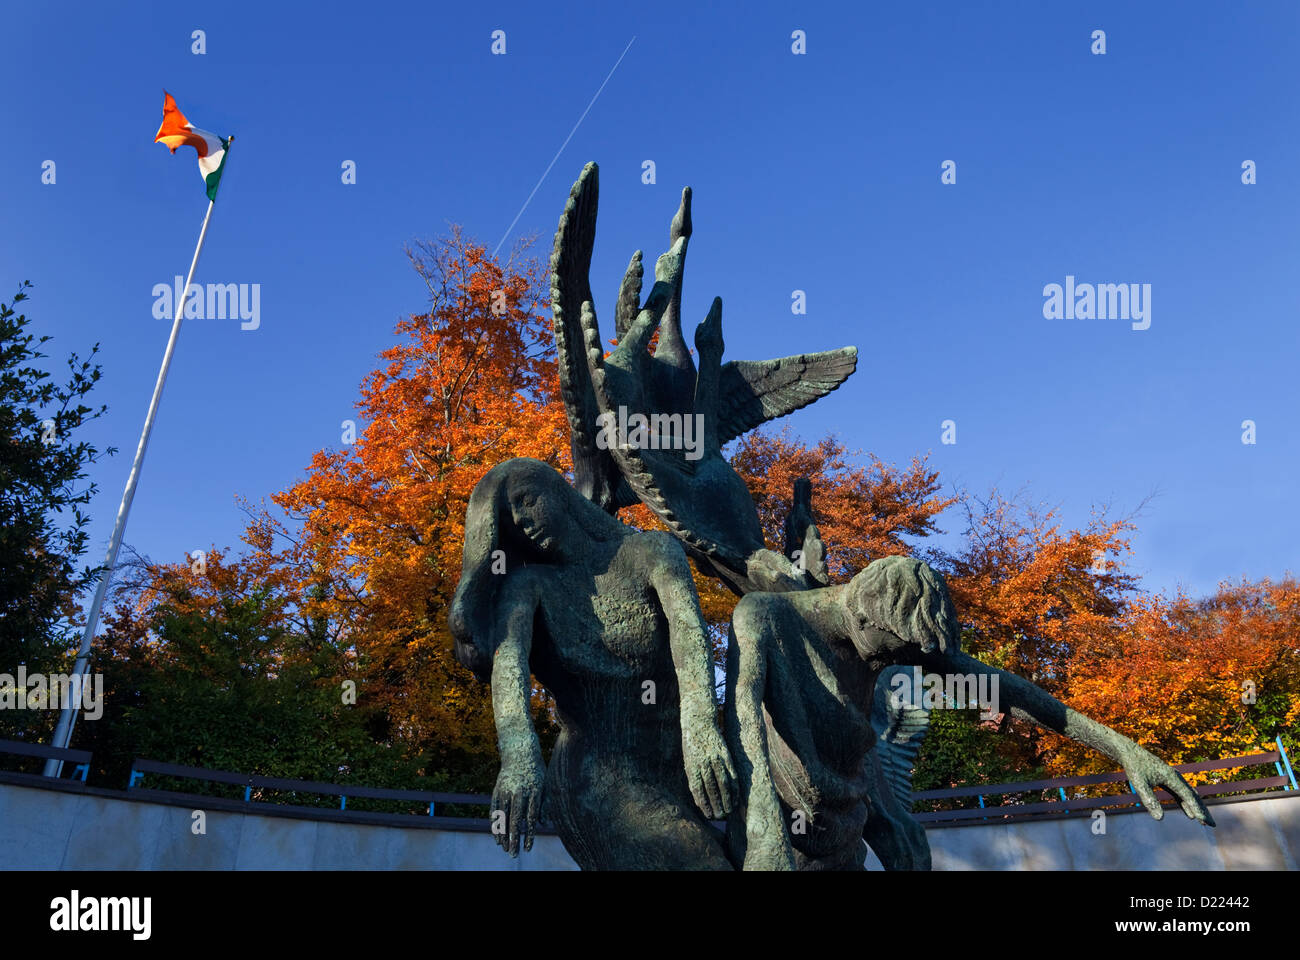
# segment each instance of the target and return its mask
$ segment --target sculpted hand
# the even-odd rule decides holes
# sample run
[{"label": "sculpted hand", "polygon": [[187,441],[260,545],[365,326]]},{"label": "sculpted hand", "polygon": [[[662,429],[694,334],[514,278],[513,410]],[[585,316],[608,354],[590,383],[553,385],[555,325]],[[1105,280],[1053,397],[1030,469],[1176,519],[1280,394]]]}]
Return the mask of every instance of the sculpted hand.
[{"label": "sculpted hand", "polygon": [[498,821],[498,810],[504,817],[504,832],[494,832],[496,841],[513,857],[517,857],[521,836],[525,852],[532,849],[534,828],[540,819],[545,778],[545,770],[539,757],[523,761],[503,762],[492,796],[492,814],[494,821]]},{"label": "sculpted hand", "polygon": [[683,747],[685,770],[692,795],[703,814],[711,820],[722,820],[730,813],[735,781],[735,770],[724,741],[710,718],[691,725],[683,715]]},{"label": "sculpted hand", "polygon": [[1154,791],[1154,787],[1162,787],[1178,801],[1187,817],[1213,827],[1215,822],[1198,795],[1172,767],[1135,743],[1131,743],[1124,751],[1120,759],[1132,786],[1145,808],[1155,820],[1163,819],[1163,809]]}]

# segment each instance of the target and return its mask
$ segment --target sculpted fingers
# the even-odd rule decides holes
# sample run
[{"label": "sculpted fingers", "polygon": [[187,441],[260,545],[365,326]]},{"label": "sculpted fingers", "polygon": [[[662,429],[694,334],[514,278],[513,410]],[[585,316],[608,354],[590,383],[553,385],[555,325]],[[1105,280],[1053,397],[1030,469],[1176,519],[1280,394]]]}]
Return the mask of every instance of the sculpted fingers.
[{"label": "sculpted fingers", "polygon": [[707,817],[712,815],[709,807],[709,799],[704,788],[702,775],[698,765],[690,764],[688,770],[689,785],[692,796],[697,804]]},{"label": "sculpted fingers", "polygon": [[730,751],[724,747],[721,758],[728,776],[729,785],[734,785],[737,778],[736,770],[730,754]]},{"label": "sculpted fingers", "polygon": [[720,797],[720,804],[715,813],[720,820],[730,814],[734,797],[734,775],[730,768],[729,758],[724,754],[713,762],[713,771]]},{"label": "sculpted fingers", "polygon": [[519,789],[511,796],[511,807],[507,820],[509,827],[508,851],[512,857],[517,856],[519,851],[520,838],[524,825],[526,812],[526,805],[524,796],[525,790]]},{"label": "sculpted fingers", "polygon": [[1204,823],[1210,826],[1214,826],[1214,821],[1195,789],[1185,782],[1178,774],[1174,773],[1171,777],[1167,777],[1164,785],[1175,797],[1180,803],[1181,808],[1188,818]]},{"label": "sculpted fingers", "polygon": [[527,820],[527,827],[524,845],[524,850],[529,852],[532,848],[535,830],[541,815],[541,790],[532,790],[528,797]]},{"label": "sculpted fingers", "polygon": [[500,846],[504,846],[505,834],[497,829],[497,825],[508,822],[508,809],[509,805],[508,794],[501,790],[499,786],[493,791],[490,814],[491,818],[492,830],[496,844]]},{"label": "sculpted fingers", "polygon": [[1163,818],[1163,809],[1152,788],[1145,778],[1135,777],[1130,781],[1133,787],[1143,805],[1152,818],[1158,821]]},{"label": "sculpted fingers", "polygon": [[708,801],[708,806],[702,805],[705,815],[710,819],[719,819],[725,816],[724,795],[714,767],[712,763],[707,762],[703,765],[703,773],[702,777]]}]

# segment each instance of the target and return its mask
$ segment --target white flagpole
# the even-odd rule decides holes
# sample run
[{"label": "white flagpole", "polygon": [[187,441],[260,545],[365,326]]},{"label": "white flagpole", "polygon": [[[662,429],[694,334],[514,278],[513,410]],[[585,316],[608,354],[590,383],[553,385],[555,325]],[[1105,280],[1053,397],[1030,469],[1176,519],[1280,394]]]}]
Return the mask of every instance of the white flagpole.
[{"label": "white flagpole", "polygon": [[[205,215],[181,298],[174,308],[174,320],[137,449],[121,502],[100,578],[88,615],[72,674],[70,689],[79,690],[84,682],[77,680],[88,671],[92,643],[104,598],[111,583],[126,525],[165,383],[179,334],[189,291],[205,239],[215,201],[211,199]],[[54,748],[68,748],[79,706],[70,700],[64,704],[52,741]],[[51,758],[45,762],[44,775],[54,777],[61,776],[63,761]]]}]

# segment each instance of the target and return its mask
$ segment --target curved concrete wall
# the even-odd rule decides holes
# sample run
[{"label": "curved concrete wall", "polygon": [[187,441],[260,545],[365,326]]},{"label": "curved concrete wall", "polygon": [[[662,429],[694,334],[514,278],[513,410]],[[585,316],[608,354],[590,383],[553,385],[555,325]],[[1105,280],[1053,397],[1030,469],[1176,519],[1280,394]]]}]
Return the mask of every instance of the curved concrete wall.
[{"label": "curved concrete wall", "polygon": [[538,837],[532,851],[514,860],[501,851],[489,833],[416,827],[395,827],[206,809],[205,835],[193,834],[193,808],[105,795],[101,792],[77,792],[0,784],[0,866],[29,869],[230,870],[253,869],[577,869],[555,836]]},{"label": "curved concrete wall", "polygon": [[[0,782],[0,867],[32,869],[429,869],[433,870],[478,869],[562,870],[577,869],[555,836],[539,836],[532,851],[512,861],[485,832],[421,827],[385,826],[290,817],[238,810],[206,810],[206,834],[193,834],[192,807],[140,800],[119,792],[55,789]],[[1218,828],[1210,831],[1169,810],[1161,823],[1139,812],[1107,815],[1105,834],[1094,834],[1090,817],[1025,823],[932,828],[929,832],[936,869],[1182,869],[1191,870],[1296,869],[1300,858],[1300,792],[1212,806]],[[873,855],[867,867],[880,869]]]},{"label": "curved concrete wall", "polygon": [[1095,834],[1092,817],[1071,817],[1045,821],[940,828],[928,830],[935,870],[992,869],[1057,870],[1295,870],[1300,862],[1300,791],[1239,801],[1218,803],[1209,806],[1217,827],[1210,829],[1186,818],[1179,810],[1165,808],[1163,820],[1156,821],[1143,811],[1107,814],[1104,834]]}]

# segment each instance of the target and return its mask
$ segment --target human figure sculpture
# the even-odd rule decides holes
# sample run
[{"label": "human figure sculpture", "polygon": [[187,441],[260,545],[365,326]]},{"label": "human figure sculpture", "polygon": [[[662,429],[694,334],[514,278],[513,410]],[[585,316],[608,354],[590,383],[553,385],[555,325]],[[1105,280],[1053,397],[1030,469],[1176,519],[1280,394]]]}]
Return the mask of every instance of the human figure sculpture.
[{"label": "human figure sculpture", "polygon": [[[495,466],[473,490],[468,509],[463,570],[449,617],[459,660],[490,685],[502,764],[491,803],[503,821],[497,840],[513,855],[530,848],[545,796],[547,814],[570,854],[583,869],[730,869],[721,833],[709,822],[729,813],[735,773],[717,723],[711,656],[686,555],[668,533],[633,530],[578,494],[556,470],[537,460],[517,459]],[[532,672],[552,695],[561,732],[546,770],[530,711]]]},{"label": "human figure sculpture", "polygon": [[[1070,709],[1031,682],[962,654],[955,612],[942,578],[920,560],[887,556],[872,563],[846,584],[797,592],[746,594],[734,609],[727,665],[726,727],[739,777],[737,812],[729,822],[728,837],[733,860],[747,869],[862,869],[872,792],[880,796],[879,769],[868,762],[880,736],[870,721],[879,676],[891,664],[919,664],[931,672],[998,677],[1001,703],[1015,714],[1095,748],[1121,764],[1144,807],[1157,821],[1164,815],[1153,788],[1162,787],[1175,797],[1188,817],[1212,826],[1214,821],[1198,796],[1173,768],[1119,733]],[[923,869],[928,858],[907,830],[878,817],[875,822],[882,861],[896,865],[910,857]]]}]

